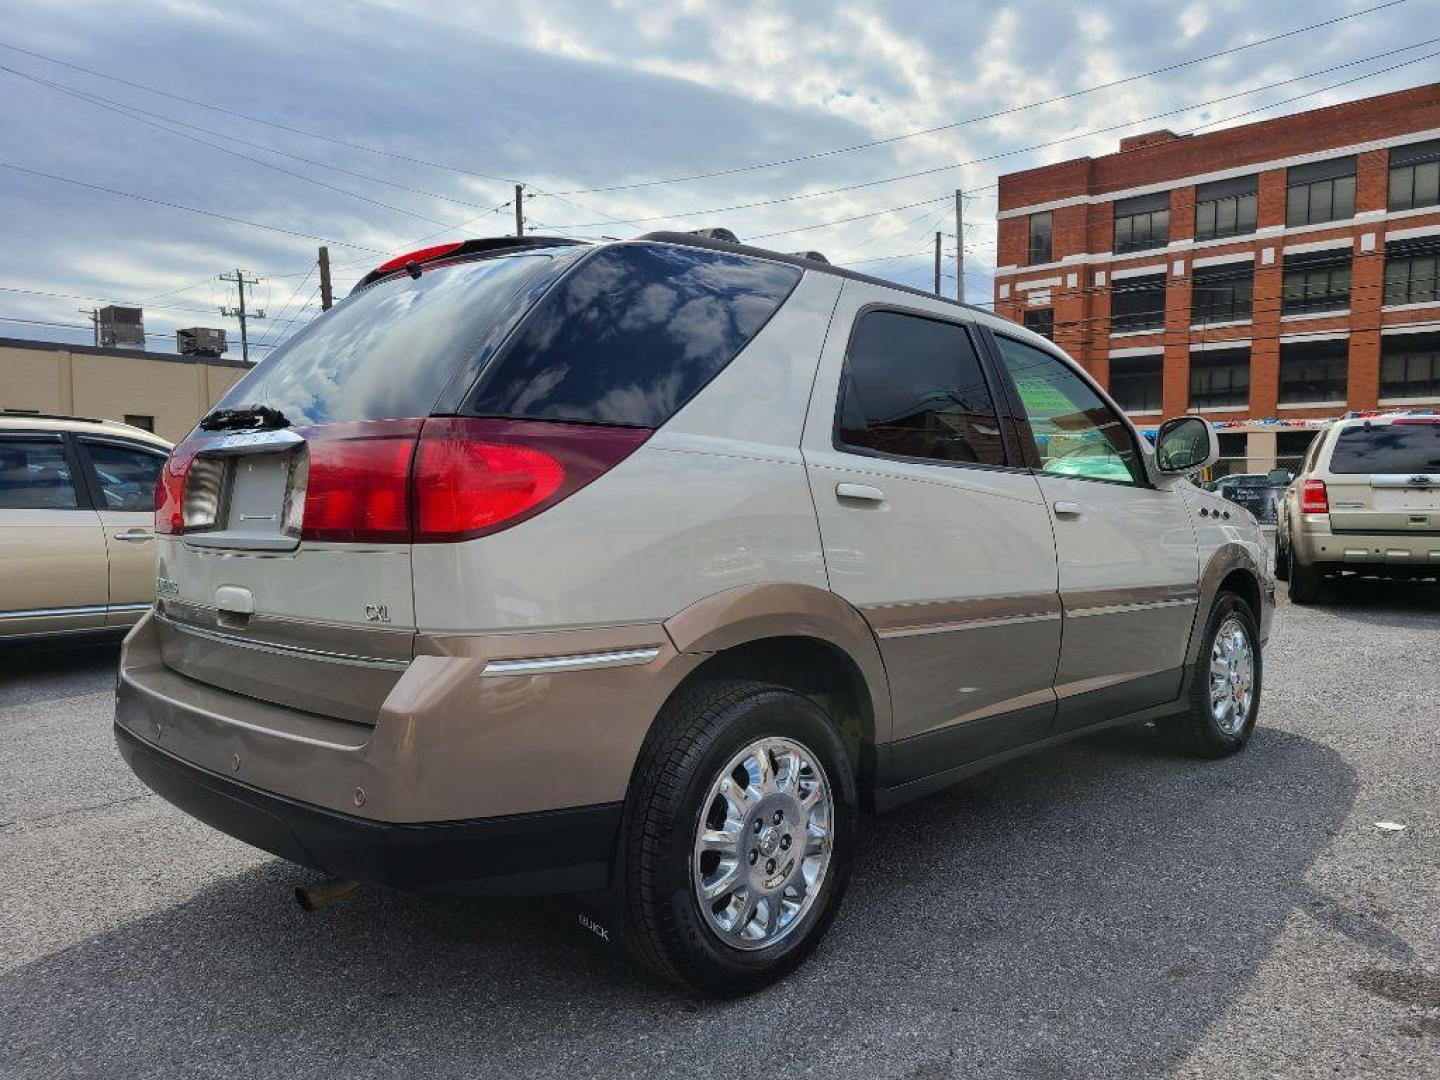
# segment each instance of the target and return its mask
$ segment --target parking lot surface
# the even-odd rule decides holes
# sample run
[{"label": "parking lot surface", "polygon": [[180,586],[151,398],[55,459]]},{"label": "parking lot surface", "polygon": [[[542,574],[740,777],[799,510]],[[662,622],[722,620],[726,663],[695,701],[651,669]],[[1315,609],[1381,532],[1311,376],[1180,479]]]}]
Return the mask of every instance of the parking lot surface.
[{"label": "parking lot surface", "polygon": [[8,1077],[533,1076],[1195,1077],[1440,1075],[1440,588],[1355,583],[1315,610],[1282,606],[1267,664],[1259,729],[1248,752],[1223,762],[1198,762],[1165,753],[1145,729],[1100,735],[999,769],[868,823],[846,907],[816,957],[785,983],[749,999],[725,1003],[691,1000],[653,982],[580,931],[565,901],[473,901],[366,890],[353,900],[307,916],[290,893],[317,876],[206,829],[146,792],[121,764],[110,737],[114,647],[25,653],[0,659],[0,1074]]}]

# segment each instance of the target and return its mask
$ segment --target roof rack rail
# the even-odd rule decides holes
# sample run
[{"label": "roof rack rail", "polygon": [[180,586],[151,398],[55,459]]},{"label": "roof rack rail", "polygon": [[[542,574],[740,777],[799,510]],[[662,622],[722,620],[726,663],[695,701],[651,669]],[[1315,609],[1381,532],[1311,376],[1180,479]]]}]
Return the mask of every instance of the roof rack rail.
[{"label": "roof rack rail", "polygon": [[92,423],[120,423],[107,418],[98,418],[56,413],[26,411],[6,408],[0,410],[0,416],[9,417],[19,417],[46,420],[62,420]]},{"label": "roof rack rail", "polygon": [[822,254],[812,251],[785,253],[701,234],[716,229],[691,232],[669,231],[655,231],[638,236],[635,240],[686,245],[720,251],[727,251],[794,265],[803,269],[876,285],[910,295],[919,296],[950,305],[961,307],[990,317],[994,314],[975,304],[964,302],[928,291],[874,276],[831,263]]}]

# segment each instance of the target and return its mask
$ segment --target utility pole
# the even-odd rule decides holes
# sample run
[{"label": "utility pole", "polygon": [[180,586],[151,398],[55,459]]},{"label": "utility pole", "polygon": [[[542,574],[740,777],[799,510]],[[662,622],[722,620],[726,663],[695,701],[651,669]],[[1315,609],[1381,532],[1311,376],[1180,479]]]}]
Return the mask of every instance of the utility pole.
[{"label": "utility pole", "polygon": [[515,235],[519,237],[524,236],[523,185],[517,183],[514,188],[515,230]]},{"label": "utility pole", "polygon": [[941,296],[941,270],[942,248],[942,231],[935,232],[934,249],[934,292],[936,296]]},{"label": "utility pole", "polygon": [[94,344],[97,348],[100,344],[100,337],[98,309],[93,308],[91,309],[77,309],[79,313],[86,315],[92,324]]},{"label": "utility pole", "polygon": [[330,260],[327,246],[320,246],[318,250],[318,258],[320,285],[320,291],[322,310],[327,310],[331,308],[333,302]]},{"label": "utility pole", "polygon": [[955,263],[956,285],[956,299],[963,303],[965,298],[964,246],[965,242],[963,210],[963,193],[958,188],[955,193],[956,254]]},{"label": "utility pole", "polygon": [[236,284],[238,293],[238,305],[234,307],[220,307],[221,316],[238,318],[239,322],[242,351],[242,360],[248,363],[248,349],[247,320],[252,319],[263,320],[266,312],[258,309],[248,313],[245,302],[245,289],[247,285],[255,285],[259,283],[258,278],[247,278],[242,270],[237,268],[233,276],[227,275],[218,275],[218,280]]}]

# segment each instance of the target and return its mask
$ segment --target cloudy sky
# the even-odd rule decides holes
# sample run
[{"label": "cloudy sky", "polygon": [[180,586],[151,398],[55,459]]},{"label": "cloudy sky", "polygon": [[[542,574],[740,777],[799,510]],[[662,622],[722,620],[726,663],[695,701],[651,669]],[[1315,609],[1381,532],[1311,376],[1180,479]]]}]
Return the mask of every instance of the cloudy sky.
[{"label": "cloudy sky", "polygon": [[[1115,148],[1120,136],[1163,126],[1185,132],[1273,116],[1440,79],[1440,0],[1318,0],[1305,4],[1248,0],[996,3],[992,0],[754,3],[743,0],[448,0],[305,3],[130,0],[126,4],[7,0],[0,48],[0,336],[88,341],[82,309],[106,302],[143,303],[152,348],[171,350],[175,327],[222,324],[215,306],[235,302],[215,276],[239,267],[262,278],[255,301],[269,313],[251,339],[272,347],[318,310],[315,245],[330,243],[340,294],[386,254],[438,238],[498,234],[513,230],[512,184],[526,185],[528,230],[594,238],[723,224],[747,239],[783,250],[813,249],[872,273],[928,287],[934,231],[944,230],[947,274],[953,270],[953,191],[967,190],[966,285],[970,299],[989,300],[994,259],[994,182],[998,173]],[[1261,39],[1349,15],[1355,16],[1268,43]]]}]

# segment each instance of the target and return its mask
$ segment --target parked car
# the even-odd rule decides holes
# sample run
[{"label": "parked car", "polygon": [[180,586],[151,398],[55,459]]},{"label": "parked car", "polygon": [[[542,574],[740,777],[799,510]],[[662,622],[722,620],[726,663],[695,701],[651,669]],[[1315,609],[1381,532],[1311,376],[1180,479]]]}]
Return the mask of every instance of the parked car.
[{"label": "parked car", "polygon": [[1324,579],[1347,571],[1393,578],[1440,578],[1440,415],[1398,414],[1337,422],[1316,437],[1280,508],[1277,535],[1277,576],[1288,582],[1289,597],[1302,605],[1320,601]]},{"label": "parked car", "polygon": [[10,412],[0,413],[0,642],[129,628],[152,606],[154,583],[153,496],[156,480],[172,444],[142,429],[113,421]]},{"label": "parked car", "polygon": [[121,751],[146,784],[196,817],[262,848],[337,877],[417,889],[499,893],[586,892],[585,926],[625,944],[657,974],[710,994],[742,994],[785,974],[812,950],[839,908],[854,857],[859,810],[886,810],[1015,756],[1111,725],[1154,721],[1166,737],[1197,754],[1221,757],[1245,746],[1256,719],[1273,594],[1260,533],[1249,516],[1183,479],[1216,460],[1216,437],[1198,417],[1168,421],[1151,450],[1102,390],[1050,341],[989,313],[825,264],[685,233],[591,246],[535,237],[451,245],[388,262],[246,376],[169,458],[157,510],[159,605],[125,642],[115,728]]},{"label": "parked car", "polygon": [[1274,506],[1284,485],[1276,486],[1266,474],[1246,473],[1226,476],[1217,482],[1215,491],[1224,498],[1245,508],[1261,522],[1274,523]]}]

